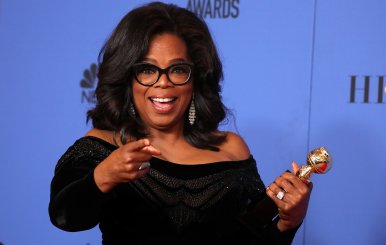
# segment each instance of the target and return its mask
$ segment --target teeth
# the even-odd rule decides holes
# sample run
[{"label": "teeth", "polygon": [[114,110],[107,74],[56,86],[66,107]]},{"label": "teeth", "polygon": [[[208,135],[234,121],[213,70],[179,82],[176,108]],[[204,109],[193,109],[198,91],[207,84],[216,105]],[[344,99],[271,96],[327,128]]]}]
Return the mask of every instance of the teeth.
[{"label": "teeth", "polygon": [[156,102],[165,103],[173,101],[173,98],[152,98],[152,101]]}]

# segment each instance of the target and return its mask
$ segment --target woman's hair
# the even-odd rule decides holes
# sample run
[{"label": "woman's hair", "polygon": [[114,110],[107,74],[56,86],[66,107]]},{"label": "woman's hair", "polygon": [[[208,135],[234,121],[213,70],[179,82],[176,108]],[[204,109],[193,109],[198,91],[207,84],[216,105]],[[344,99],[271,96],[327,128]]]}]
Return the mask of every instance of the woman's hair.
[{"label": "woman's hair", "polygon": [[91,119],[94,127],[103,130],[110,130],[121,135],[121,139],[124,144],[127,137],[138,139],[148,136],[146,128],[139,116],[130,112],[130,108],[133,104],[132,83],[133,76],[132,69],[133,64],[142,60],[146,54],[153,35],[167,33],[175,34],[186,42],[189,57],[194,64],[193,75],[193,86],[196,111],[196,119],[193,125],[189,125],[187,109],[184,124],[184,136],[189,143],[195,147],[217,151],[219,145],[225,141],[226,134],[218,132],[219,123],[226,118],[227,109],[222,103],[220,94],[221,90],[220,81],[223,77],[222,66],[215,46],[206,23],[190,11],[172,4],[167,4],[156,2],[131,10],[119,23],[102,49],[99,55],[99,66],[98,77],[99,81],[96,90],[96,96],[97,102],[95,108],[87,112],[87,120]]}]

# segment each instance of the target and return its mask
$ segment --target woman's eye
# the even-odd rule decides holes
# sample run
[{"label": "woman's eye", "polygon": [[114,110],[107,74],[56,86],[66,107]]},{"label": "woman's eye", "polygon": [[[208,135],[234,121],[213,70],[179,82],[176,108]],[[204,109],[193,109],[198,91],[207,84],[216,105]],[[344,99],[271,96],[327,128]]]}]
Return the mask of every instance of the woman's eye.
[{"label": "woman's eye", "polygon": [[174,68],[173,66],[172,73],[179,73],[177,74],[185,73],[189,73],[189,68],[184,66],[175,66]]},{"label": "woman's eye", "polygon": [[148,67],[141,67],[143,68],[139,69],[139,73],[144,74],[152,74],[156,73],[156,70],[154,68]]}]

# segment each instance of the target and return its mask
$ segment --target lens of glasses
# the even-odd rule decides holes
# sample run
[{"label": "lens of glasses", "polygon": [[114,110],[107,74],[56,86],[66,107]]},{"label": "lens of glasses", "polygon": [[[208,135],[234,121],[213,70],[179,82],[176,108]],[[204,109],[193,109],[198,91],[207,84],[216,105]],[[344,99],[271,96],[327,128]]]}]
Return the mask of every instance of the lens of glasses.
[{"label": "lens of glasses", "polygon": [[159,74],[157,67],[154,66],[149,64],[138,64],[133,67],[134,69],[136,80],[141,83],[145,85],[150,85],[154,83],[158,78],[158,74]]},{"label": "lens of glasses", "polygon": [[137,64],[133,66],[134,72],[135,77],[137,81],[144,85],[148,86],[152,85],[158,81],[160,76],[165,72],[167,76],[172,83],[177,85],[186,83],[190,79],[191,73],[191,66],[188,64],[175,64],[168,67],[164,69],[162,69],[154,65],[144,63],[142,64]]},{"label": "lens of glasses", "polygon": [[169,68],[167,71],[168,76],[171,81],[172,82],[176,84],[182,84],[189,80],[191,72],[191,69],[189,65],[185,64],[177,64],[179,65],[174,65],[170,67]]}]

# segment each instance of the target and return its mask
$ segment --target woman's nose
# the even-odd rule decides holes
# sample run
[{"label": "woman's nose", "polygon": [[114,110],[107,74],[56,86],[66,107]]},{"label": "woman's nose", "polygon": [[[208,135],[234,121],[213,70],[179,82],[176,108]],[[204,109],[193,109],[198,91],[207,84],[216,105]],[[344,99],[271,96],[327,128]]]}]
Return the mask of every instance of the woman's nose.
[{"label": "woman's nose", "polygon": [[165,88],[173,86],[173,85],[170,81],[165,73],[163,75],[162,73],[159,79],[155,85],[155,87]]}]

